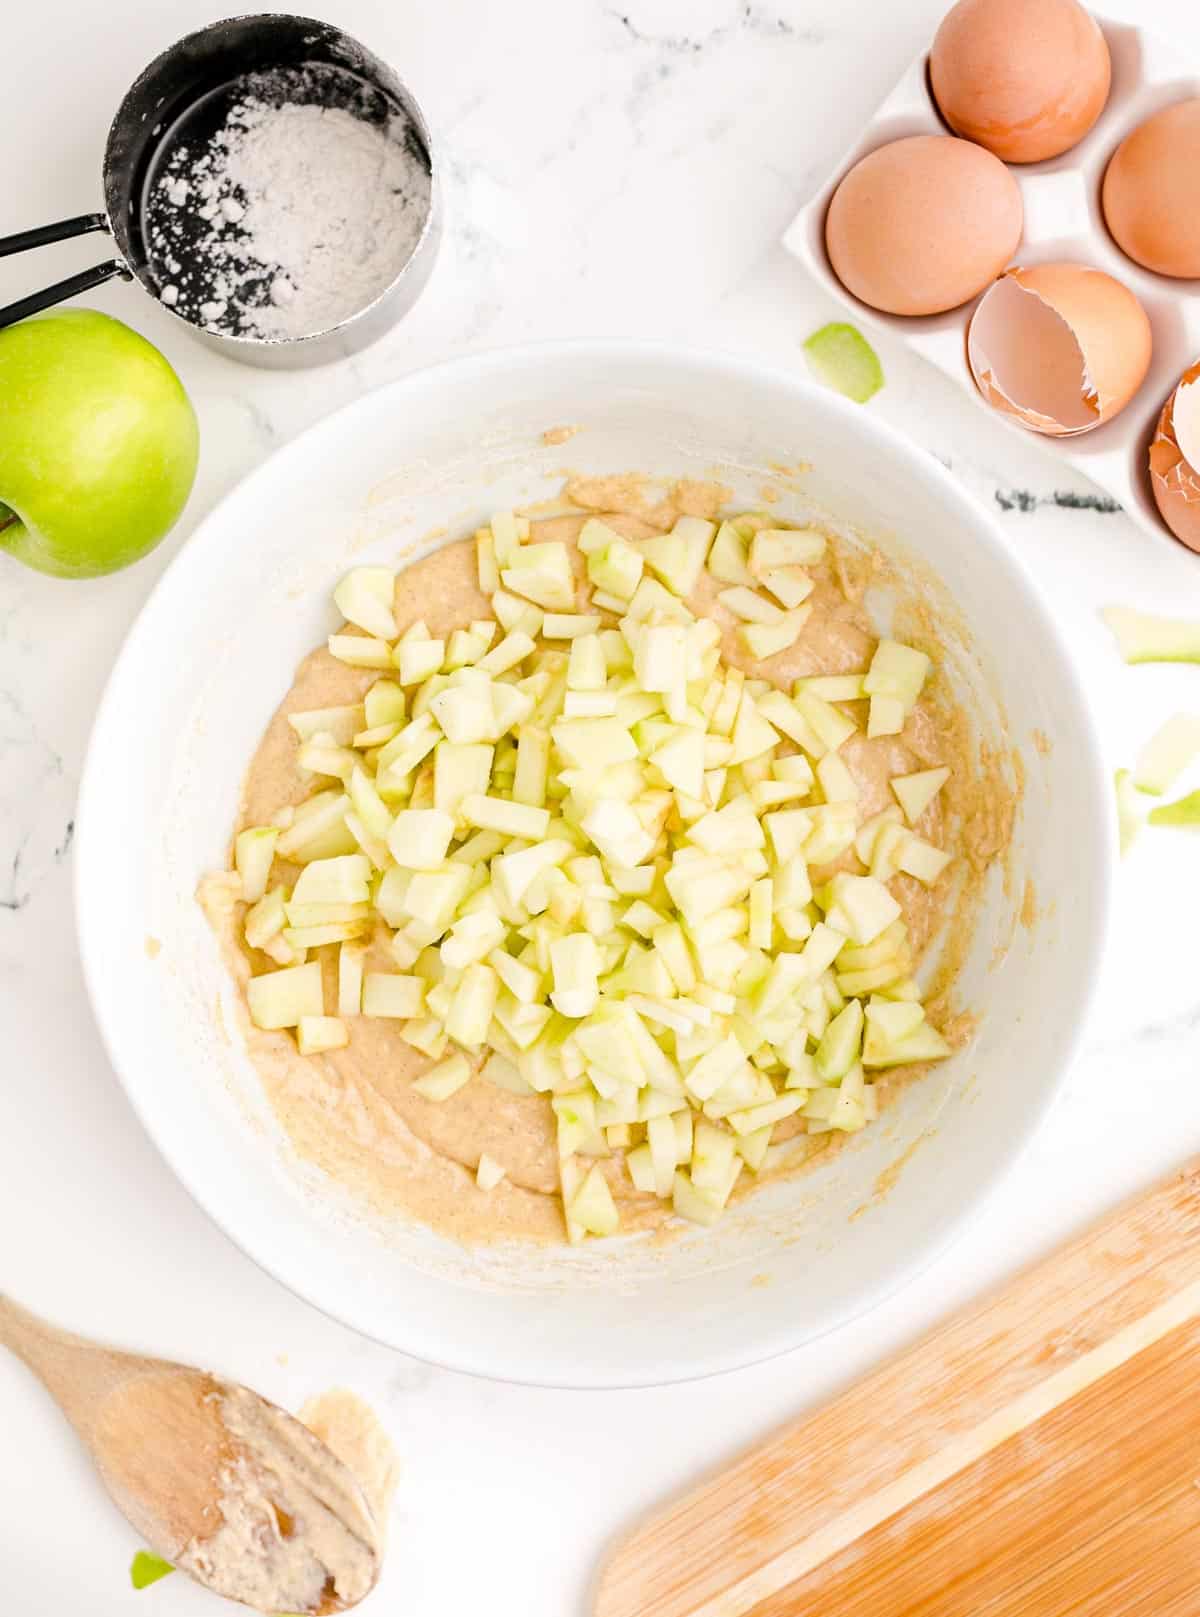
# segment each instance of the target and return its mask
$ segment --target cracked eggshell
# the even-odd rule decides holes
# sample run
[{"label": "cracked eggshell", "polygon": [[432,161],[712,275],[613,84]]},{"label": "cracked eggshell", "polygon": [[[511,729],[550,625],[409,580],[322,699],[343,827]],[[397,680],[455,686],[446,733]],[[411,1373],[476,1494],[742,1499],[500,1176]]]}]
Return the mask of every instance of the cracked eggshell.
[{"label": "cracked eggshell", "polygon": [[1139,301],[1127,287],[1101,270],[1079,263],[1053,263],[1009,269],[981,299],[968,328],[967,353],[972,374],[986,402],[1026,427],[1051,436],[1074,436],[1090,430],[1115,417],[1134,395],[1146,375],[1152,351],[1151,325]]},{"label": "cracked eggshell", "polygon": [[1200,96],[1169,105],[1141,123],[1120,143],[1106,167],[1102,189],[1102,209],[1108,229],[1123,252],[1145,268],[1173,278],[1200,278]]},{"label": "cracked eggshell", "polygon": [[833,271],[846,289],[869,306],[895,315],[925,316],[960,306],[976,295],[1005,267],[1018,246],[1024,221],[1020,187],[1001,161],[978,145],[946,135],[919,135],[895,140],[868,153],[845,174],[831,199],[825,221],[825,241]]},{"label": "cracked eggshell", "polygon": [[1107,42],[1095,19],[1075,0],[960,0],[941,22],[930,53],[930,83],[940,112],[953,130],[989,149],[1006,162],[1029,163],[1057,156],[1077,144],[1095,123],[1107,101],[1111,83],[1111,61]]},{"label": "cracked eggshell", "polygon": [[1187,370],[1163,408],[1149,453],[1149,467],[1152,492],[1164,522],[1174,536],[1191,549],[1200,552],[1200,364],[1200,360]]}]

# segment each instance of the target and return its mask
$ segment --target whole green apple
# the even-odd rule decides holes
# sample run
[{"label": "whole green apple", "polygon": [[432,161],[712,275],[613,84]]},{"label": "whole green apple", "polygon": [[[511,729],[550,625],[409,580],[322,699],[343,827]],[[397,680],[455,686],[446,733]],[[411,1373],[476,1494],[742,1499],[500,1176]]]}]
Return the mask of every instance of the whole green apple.
[{"label": "whole green apple", "polygon": [[163,355],[139,334],[113,318],[91,310],[68,308],[41,313],[0,331],[0,546],[28,566],[59,577],[84,578],[116,571],[143,556],[166,535],[182,511],[194,480],[198,456],[198,431],[194,411],[178,377]]}]

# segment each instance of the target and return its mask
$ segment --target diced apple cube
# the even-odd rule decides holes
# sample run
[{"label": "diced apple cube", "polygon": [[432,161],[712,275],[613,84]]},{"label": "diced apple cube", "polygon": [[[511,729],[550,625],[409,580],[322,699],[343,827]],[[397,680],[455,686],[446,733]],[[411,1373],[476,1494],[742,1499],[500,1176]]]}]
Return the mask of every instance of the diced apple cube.
[{"label": "diced apple cube", "polygon": [[327,644],[329,653],[339,661],[351,666],[378,669],[392,668],[392,648],[388,641],[370,636],[342,634],[328,636]]},{"label": "diced apple cube", "polygon": [[345,618],[371,636],[386,641],[395,639],[397,631],[393,610],[396,577],[389,568],[359,567],[352,570],[343,577],[333,592],[334,602]]},{"label": "diced apple cube", "polygon": [[446,1033],[458,1043],[472,1049],[477,1048],[485,1042],[499,992],[499,979],[494,970],[486,964],[478,961],[467,966],[455,990],[445,1021]]},{"label": "diced apple cube", "polygon": [[550,996],[551,1002],[561,1015],[572,1018],[586,1017],[594,1010],[598,997],[598,981],[600,962],[595,940],[586,933],[575,933],[551,943],[550,958],[554,986]]},{"label": "diced apple cube", "polygon": [[572,1198],[566,1204],[567,1219],[588,1234],[604,1237],[616,1233],[621,1221],[606,1180],[598,1165],[593,1165]]},{"label": "diced apple cube", "polygon": [[507,1169],[485,1151],[481,1153],[476,1170],[476,1182],[479,1189],[486,1193],[496,1188],[506,1176]]},{"label": "diced apple cube", "polygon": [[898,852],[896,861],[898,869],[928,885],[933,885],[951,861],[951,855],[910,834],[905,839]]},{"label": "diced apple cube", "polygon": [[898,698],[887,695],[871,695],[869,705],[867,735],[869,739],[902,734],[905,718],[905,708],[903,702]]},{"label": "diced apple cube", "polygon": [[550,815],[548,809],[528,805],[498,797],[474,793],[463,799],[462,814],[467,824],[499,832],[505,836],[537,841],[545,837],[549,829]]},{"label": "diced apple cube", "polygon": [[418,976],[384,972],[365,972],[362,984],[362,1015],[378,1018],[412,1018],[420,1015],[425,1005],[426,985],[424,979]]},{"label": "diced apple cube", "polygon": [[347,1046],[349,1042],[349,1035],[344,1023],[339,1017],[319,1015],[301,1017],[297,1025],[297,1044],[301,1055],[312,1055]]},{"label": "diced apple cube", "polygon": [[235,841],[235,867],[241,879],[241,897],[249,904],[257,903],[266,893],[276,845],[280,832],[276,827],[253,827],[239,833]]},{"label": "diced apple cube", "polygon": [[807,566],[820,561],[824,556],[827,542],[823,533],[813,528],[795,530],[763,528],[754,534],[749,546],[749,569],[757,578],[775,568],[794,565]]},{"label": "diced apple cube", "polygon": [[454,820],[450,814],[438,808],[401,810],[396,816],[388,836],[388,848],[399,867],[417,871],[430,871],[439,869],[444,861],[454,830]]},{"label": "diced apple cube", "polygon": [[441,670],[445,653],[445,642],[440,639],[422,639],[410,641],[402,641],[396,646],[392,660],[399,676],[399,683],[404,686],[420,684]]},{"label": "diced apple cube", "polygon": [[762,586],[766,589],[786,608],[791,610],[800,606],[813,591],[814,583],[810,575],[798,566],[782,566],[764,571],[760,580]]},{"label": "diced apple cube", "polygon": [[246,988],[249,1013],[255,1026],[265,1031],[296,1027],[303,1016],[323,1016],[323,998],[321,966],[316,961],[250,978]]},{"label": "diced apple cube", "polygon": [[438,1063],[411,1083],[412,1090],[433,1102],[444,1102],[468,1083],[472,1075],[472,1069],[468,1059],[463,1053],[456,1053]]},{"label": "diced apple cube", "polygon": [[891,787],[910,825],[915,825],[950,776],[951,770],[947,767],[940,767],[891,778]]},{"label": "diced apple cube", "polygon": [[894,640],[884,639],[879,642],[863,683],[864,694],[871,697],[879,696],[898,700],[907,714],[917,702],[931,665],[931,660],[926,654]]}]

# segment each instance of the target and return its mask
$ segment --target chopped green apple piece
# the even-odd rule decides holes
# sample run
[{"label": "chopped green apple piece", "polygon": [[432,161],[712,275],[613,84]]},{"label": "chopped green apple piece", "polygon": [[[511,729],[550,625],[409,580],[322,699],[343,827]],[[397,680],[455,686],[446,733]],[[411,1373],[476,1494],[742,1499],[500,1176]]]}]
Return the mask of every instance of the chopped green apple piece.
[{"label": "chopped green apple piece", "polygon": [[860,1058],[864,1020],[863,1005],[859,999],[850,999],[842,1010],[831,1020],[818,1044],[814,1058],[816,1071],[823,1082],[830,1083],[841,1079]]},{"label": "chopped green apple piece", "polygon": [[370,636],[344,634],[330,635],[326,644],[330,655],[347,665],[370,669],[388,669],[392,667],[392,648],[388,641]]},{"label": "chopped green apple piece", "polygon": [[772,624],[752,623],[744,624],[739,631],[739,636],[748,653],[757,660],[764,661],[790,648],[799,639],[810,613],[810,607],[802,606],[786,613],[780,621]]},{"label": "chopped green apple piece", "polygon": [[303,863],[357,850],[353,838],[346,827],[345,816],[351,805],[348,795],[331,792],[310,800],[315,811],[302,817],[298,814],[290,827],[282,831],[274,849],[278,857],[296,862]]},{"label": "chopped green apple piece", "polygon": [[898,801],[910,826],[914,826],[949,778],[951,771],[946,766],[893,777],[890,782],[892,790]]},{"label": "chopped green apple piece", "polygon": [[332,593],[334,602],[347,620],[370,636],[386,641],[396,639],[397,630],[393,610],[396,578],[390,569],[374,567],[358,567],[346,574]]},{"label": "chopped green apple piece", "polygon": [[1200,754],[1200,716],[1192,714],[1177,714],[1168,720],[1142,749],[1133,772],[1133,783],[1139,790],[1156,795],[1162,795]]},{"label": "chopped green apple piece", "polygon": [[803,691],[807,691],[831,703],[858,700],[864,696],[863,681],[866,675],[858,674],[807,676],[796,681],[794,694],[798,695]]},{"label": "chopped green apple piece", "polygon": [[507,1174],[506,1168],[486,1152],[481,1152],[476,1171],[476,1182],[479,1189],[486,1193],[492,1191],[503,1181]]},{"label": "chopped green apple piece", "polygon": [[860,945],[869,944],[901,915],[900,906],[882,883],[870,876],[861,877],[842,872],[834,876],[831,885],[832,902],[826,913],[827,923]]},{"label": "chopped green apple piece", "polygon": [[595,1008],[599,994],[598,983],[600,960],[595,941],[589,934],[575,933],[551,943],[550,956],[554,987],[550,995],[551,1003],[561,1015],[572,1018],[587,1017]]},{"label": "chopped green apple piece", "polygon": [[344,1047],[349,1044],[349,1035],[344,1023],[339,1017],[322,1015],[301,1017],[297,1025],[297,1043],[301,1055],[313,1055]]},{"label": "chopped green apple piece", "polygon": [[904,704],[898,697],[877,694],[871,696],[869,704],[867,734],[869,739],[902,734],[906,715]]},{"label": "chopped green apple piece", "polygon": [[927,1022],[922,1021],[910,1032],[897,1039],[887,1039],[878,1033],[873,1025],[869,1024],[863,1050],[863,1066],[881,1068],[944,1059],[952,1054],[951,1048],[941,1034]]},{"label": "chopped green apple piece", "polygon": [[597,1236],[611,1236],[619,1229],[620,1219],[607,1182],[599,1165],[593,1165],[572,1197],[566,1202],[566,1215],[569,1224],[573,1223],[585,1233]]},{"label": "chopped green apple piece", "polygon": [[1152,662],[1200,662],[1200,622],[1158,616],[1122,607],[1107,607],[1101,614],[1116,639],[1120,653],[1126,663],[1133,664]]},{"label": "chopped green apple piece", "polygon": [[150,1552],[142,1550],[135,1553],[132,1560],[130,1570],[130,1579],[133,1588],[139,1591],[150,1586],[169,1575],[175,1570],[171,1563]]},{"label": "chopped green apple piece", "polygon": [[318,734],[328,735],[336,746],[349,745],[366,722],[364,705],[348,705],[296,712],[288,714],[288,723],[300,741],[308,741]]},{"label": "chopped green apple piece", "polygon": [[354,942],[344,942],[340,945],[338,960],[338,995],[337,1010],[339,1018],[361,1014],[364,968],[366,949],[364,945]]},{"label": "chopped green apple piece", "polygon": [[900,871],[917,879],[927,886],[935,883],[951,861],[951,855],[914,836],[905,837],[896,857],[897,866]]},{"label": "chopped green apple piece", "polygon": [[789,565],[767,569],[762,573],[760,581],[762,586],[779,601],[782,606],[790,610],[799,607],[813,591],[814,583],[810,575],[800,566]]},{"label": "chopped green apple piece", "polygon": [[784,610],[754,589],[743,586],[734,586],[721,591],[717,598],[729,612],[746,622],[762,624],[780,624],[784,619]]},{"label": "chopped green apple piece", "polygon": [[280,833],[276,827],[253,827],[239,833],[235,841],[235,867],[241,879],[242,897],[248,904],[257,903],[266,893],[277,841]]},{"label": "chopped green apple piece", "polygon": [[552,640],[564,640],[571,641],[584,635],[595,635],[601,626],[601,618],[592,615],[566,612],[562,613],[547,612],[544,617],[541,631],[544,638]]},{"label": "chopped green apple piece", "polygon": [[426,985],[420,976],[381,972],[365,972],[362,984],[362,1014],[369,1017],[406,1019],[420,1016],[425,1005]]},{"label": "chopped green apple piece", "polygon": [[281,932],[286,920],[286,889],[278,885],[264,896],[247,911],[244,921],[244,937],[251,948],[262,949]]},{"label": "chopped green apple piece", "polygon": [[832,322],[815,331],[803,344],[807,362],[814,375],[825,385],[858,403],[865,403],[884,386],[884,376],[878,356],[857,328],[846,322]]},{"label": "chopped green apple piece", "polygon": [[545,731],[533,726],[523,726],[518,729],[516,762],[511,791],[514,802],[535,807],[543,807],[546,800],[550,753],[550,737]]},{"label": "chopped green apple piece", "polygon": [[486,963],[477,960],[466,967],[456,988],[444,1022],[447,1034],[459,1044],[475,1050],[486,1042],[489,1027],[496,1007],[500,984],[497,973]]},{"label": "chopped green apple piece", "polygon": [[1121,858],[1127,854],[1140,833],[1145,817],[1139,793],[1135,787],[1129,770],[1122,769],[1115,772],[1114,781],[1117,804],[1119,847]]},{"label": "chopped green apple piece", "polygon": [[402,810],[396,815],[388,836],[389,851],[397,864],[403,868],[416,871],[431,871],[440,868],[445,858],[454,830],[454,820],[450,814],[438,808]]},{"label": "chopped green apple piece", "polygon": [[768,571],[787,566],[810,566],[822,560],[827,547],[826,537],[819,530],[810,527],[796,530],[764,528],[754,534],[749,547],[749,569],[756,579],[763,578]]},{"label": "chopped green apple piece", "polygon": [[698,583],[717,525],[702,519],[684,516],[678,519],[671,533],[643,541],[639,546],[639,552],[646,564],[672,593],[682,599],[690,596]]},{"label": "chopped green apple piece", "polygon": [[879,642],[863,683],[864,694],[871,697],[878,696],[893,698],[901,703],[906,713],[912,709],[919,697],[931,665],[931,660],[927,655],[903,643],[884,638]]},{"label": "chopped green apple piece", "polygon": [[1200,826],[1200,791],[1196,791],[1174,802],[1154,808],[1148,816],[1149,824],[1194,829]]},{"label": "chopped green apple piece", "polygon": [[411,641],[401,641],[396,647],[392,657],[392,661],[399,675],[399,683],[403,686],[420,684],[441,670],[446,649],[444,640],[424,638]]},{"label": "chopped green apple piece", "polygon": [[587,556],[588,578],[597,590],[623,603],[632,599],[642,578],[645,562],[642,554],[624,539],[614,535],[610,542],[590,551]]},{"label": "chopped green apple piece", "polygon": [[730,765],[742,764],[759,757],[775,748],[780,743],[780,735],[768,718],[749,695],[743,692],[733,730],[732,738],[733,748],[729,761]]},{"label": "chopped green apple piece", "polygon": [[456,823],[463,819],[463,803],[469,796],[488,791],[496,748],[489,743],[456,744],[443,740],[434,751],[434,808]]},{"label": "chopped green apple piece", "polygon": [[561,542],[524,544],[513,557],[511,566],[501,567],[501,581],[506,590],[534,603],[545,611],[570,612],[575,607],[576,593],[575,580],[567,547]]},{"label": "chopped green apple piece", "polygon": [[859,795],[858,787],[848,767],[836,752],[830,752],[817,762],[816,775],[827,803],[857,803]]},{"label": "chopped green apple piece", "polygon": [[462,815],[468,825],[487,830],[494,830],[506,836],[536,841],[545,837],[549,829],[550,813],[546,808],[532,806],[500,797],[473,793],[462,801]]},{"label": "chopped green apple piece", "polygon": [[810,690],[800,690],[793,700],[796,708],[820,742],[820,753],[837,750],[858,730],[853,721],[832,704]]},{"label": "chopped green apple piece", "polygon": [[316,961],[250,978],[247,984],[247,1000],[250,1016],[255,1026],[263,1030],[275,1030],[296,1027],[302,1017],[324,1015],[321,967]]},{"label": "chopped green apple piece", "polygon": [[748,541],[732,522],[722,522],[719,526],[707,558],[707,568],[713,577],[727,584],[753,586],[756,582],[755,576],[750,570],[747,560]]},{"label": "chopped green apple piece", "polygon": [[472,1075],[472,1069],[468,1059],[462,1052],[443,1059],[411,1083],[411,1088],[429,1101],[440,1103],[446,1101],[468,1083]]}]

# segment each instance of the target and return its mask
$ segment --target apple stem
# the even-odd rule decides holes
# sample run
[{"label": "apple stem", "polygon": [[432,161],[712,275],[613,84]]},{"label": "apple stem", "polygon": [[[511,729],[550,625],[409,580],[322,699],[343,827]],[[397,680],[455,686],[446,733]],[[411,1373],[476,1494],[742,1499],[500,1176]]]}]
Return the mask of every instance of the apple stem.
[{"label": "apple stem", "polygon": [[4,504],[0,503],[0,533],[18,521],[16,514]]}]

